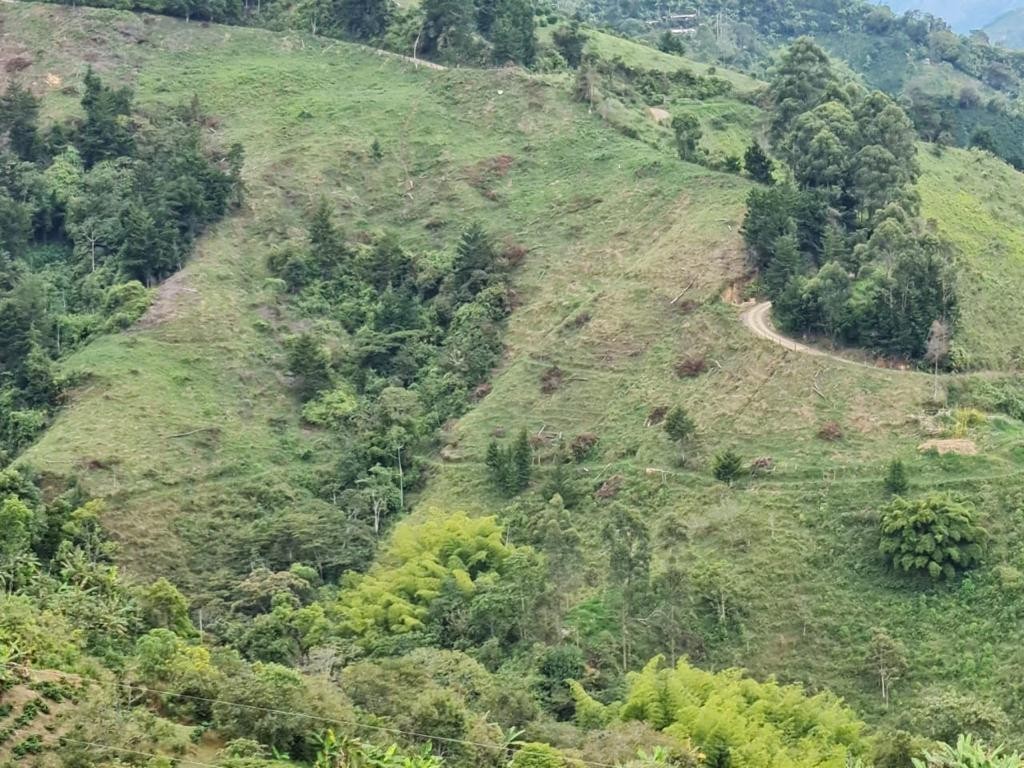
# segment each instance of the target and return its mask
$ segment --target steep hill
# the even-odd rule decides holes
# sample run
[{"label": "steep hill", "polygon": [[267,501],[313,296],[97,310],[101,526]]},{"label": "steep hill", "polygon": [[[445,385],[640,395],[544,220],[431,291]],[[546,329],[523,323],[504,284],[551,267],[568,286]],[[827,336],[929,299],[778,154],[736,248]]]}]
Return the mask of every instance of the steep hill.
[{"label": "steep hill", "polygon": [[[996,376],[947,378],[790,352],[753,336],[738,321],[749,272],[739,231],[752,181],[676,159],[669,128],[652,123],[645,105],[610,91],[586,104],[572,99],[572,75],[529,75],[517,70],[434,69],[330,39],[103,11],[14,3],[0,5],[0,58],[31,60],[19,76],[42,95],[46,116],[75,114],[79,95],[71,90],[88,63],[113,80],[134,85],[140,105],[153,110],[196,97],[213,117],[207,130],[246,146],[247,208],[203,236],[193,262],[159,289],[153,308],[136,328],[92,342],[62,365],[80,381],[55,423],[19,462],[37,469],[51,489],[73,478],[108,505],[104,522],[120,544],[119,562],[144,581],[164,574],[206,601],[257,564],[284,571],[292,560],[348,565],[354,554],[318,551],[318,536],[346,511],[310,491],[310,476],[330,471],[346,448],[305,423],[286,374],[285,337],[319,322],[290,308],[265,265],[276,244],[301,238],[308,213],[324,195],[354,239],[384,228],[427,255],[449,251],[466,224],[481,219],[499,240],[527,252],[514,277],[515,298],[503,360],[476,406],[444,430],[445,448],[432,457],[430,478],[397,529],[444,520],[457,511],[500,515],[514,544],[549,502],[550,455],[585,436],[562,500],[582,543],[580,568],[563,574],[548,619],[553,635],[578,645],[599,662],[636,666],[642,655],[670,649],[712,669],[733,665],[840,693],[876,722],[927,730],[945,701],[999,713],[994,733],[1011,745],[1024,742],[1015,668],[1021,643],[1021,412]],[[952,149],[938,156],[921,153],[923,214],[960,247],[965,264],[961,355],[981,368],[1016,368],[1022,320],[1013,303],[1024,280],[1019,236],[1021,176],[989,156]],[[983,567],[952,585],[899,578],[885,568],[878,551],[878,509],[889,499],[881,480],[891,458],[905,461],[915,490],[945,489],[967,494],[977,505],[994,541]],[[650,534],[654,575],[683,574],[644,623],[653,630],[632,651],[616,636],[615,561],[605,526],[621,509],[635,510]],[[713,152],[736,154],[762,129],[759,109],[732,93],[702,99],[674,97],[659,106],[698,118]],[[485,461],[491,439],[525,429],[532,439],[541,483],[512,503],[489,482]],[[909,672],[884,704],[867,657],[874,630],[883,627],[906,646]],[[676,60],[610,36],[594,35],[590,45],[650,68],[672,69]],[[681,453],[660,427],[665,410],[683,404],[696,421],[697,438]],[[726,448],[740,453],[743,475],[734,485],[715,481],[710,468]],[[987,413],[968,419],[934,401],[946,388]],[[726,72],[737,90],[750,91],[755,80]]]}]

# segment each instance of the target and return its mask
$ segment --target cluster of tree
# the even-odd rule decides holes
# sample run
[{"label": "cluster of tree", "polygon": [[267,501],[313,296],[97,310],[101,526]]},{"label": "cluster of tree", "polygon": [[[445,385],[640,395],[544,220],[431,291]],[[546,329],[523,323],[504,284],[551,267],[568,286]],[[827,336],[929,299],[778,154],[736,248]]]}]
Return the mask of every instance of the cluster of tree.
[{"label": "cluster of tree", "polygon": [[770,134],[777,153],[785,162],[793,181],[751,191],[743,230],[754,266],[760,271],[763,290],[774,301],[776,321],[789,330],[817,333],[896,355],[919,359],[929,350],[929,337],[947,337],[957,315],[955,276],[949,247],[916,218],[918,204],[913,186],[918,174],[914,130],[902,108],[881,92],[868,92],[837,77],[826,54],[810,40],[802,37],[785,52],[769,89],[772,103]]},{"label": "cluster of tree", "polygon": [[525,0],[429,0],[413,8],[401,9],[388,0],[302,0],[294,3],[270,0],[90,0],[87,5],[164,14],[189,20],[193,18],[223,23],[248,23],[275,28],[287,27],[304,30],[313,34],[375,43],[404,54],[411,53],[453,62],[480,64],[488,62],[503,65],[511,62],[530,67],[536,55],[534,4]]},{"label": "cluster of tree", "polygon": [[321,203],[312,218],[307,243],[280,249],[271,256],[270,265],[301,312],[335,317],[337,335],[345,339],[341,349],[329,350],[322,335],[310,332],[299,334],[290,345],[289,368],[302,401],[304,419],[338,436],[347,446],[343,460],[320,484],[319,495],[344,508],[371,511],[374,533],[379,535],[385,518],[402,509],[404,493],[421,482],[421,465],[417,450],[434,439],[441,424],[462,413],[501,355],[504,321],[511,307],[507,278],[509,265],[482,227],[474,223],[464,231],[445,270],[413,256],[389,235],[362,244],[348,243],[334,222],[329,206]]},{"label": "cluster of tree", "polygon": [[201,229],[225,214],[241,195],[241,146],[217,154],[202,145],[200,130],[203,118],[197,103],[140,122],[133,111],[131,92],[106,86],[91,69],[85,74],[81,119],[44,127],[39,124],[39,101],[27,90],[12,82],[0,100],[0,376],[0,459],[13,455],[34,437],[60,393],[51,361],[93,334],[130,325],[148,306],[147,288],[181,267]]},{"label": "cluster of tree", "polygon": [[711,674],[681,660],[673,667],[664,666],[662,657],[655,657],[638,673],[631,676],[624,700],[604,705],[588,695],[579,684],[573,685],[577,721],[584,726],[599,727],[615,720],[638,720],[676,739],[676,750],[694,755],[676,764],[699,765],[785,766],[790,767],[849,764],[869,752],[864,726],[850,709],[829,694],[806,695],[801,687],[781,686],[774,682],[760,683],[733,669]]},{"label": "cluster of tree", "polygon": [[[637,36],[652,37],[648,22],[665,20],[666,14],[700,12],[697,33],[689,40],[695,55],[763,73],[770,67],[779,43],[789,42],[802,35],[811,35],[862,75],[869,85],[895,96],[905,95],[914,106],[910,111],[923,137],[967,147],[978,128],[991,131],[996,136],[996,154],[1014,164],[1021,162],[1019,147],[1024,131],[1019,114],[996,99],[980,106],[977,88],[992,88],[1011,100],[1019,94],[1024,73],[1024,58],[1012,50],[990,45],[983,32],[964,37],[956,35],[944,20],[916,10],[896,16],[886,6],[859,0],[812,0],[796,4],[785,2],[756,2],[752,0],[701,0],[697,2],[637,0],[627,3],[610,4],[593,1],[585,7],[590,17]],[[923,94],[911,84],[918,63],[940,62],[958,71],[958,78],[951,79],[947,94],[940,96]],[[959,86],[965,77],[973,79],[977,86]]]},{"label": "cluster of tree", "polygon": [[543,563],[530,548],[509,546],[502,539],[503,530],[493,518],[470,518],[461,513],[417,525],[407,525],[397,530],[375,565],[366,575],[352,578],[329,613],[342,635],[357,638],[362,648],[372,652],[396,647],[432,646],[462,649],[476,647],[492,640],[506,649],[530,634],[530,615],[546,589]]},{"label": "cluster of tree", "polygon": [[525,428],[519,434],[513,444],[502,448],[495,439],[489,444],[485,461],[489,476],[493,484],[506,495],[511,496],[526,489],[529,485],[532,473],[533,453]]}]

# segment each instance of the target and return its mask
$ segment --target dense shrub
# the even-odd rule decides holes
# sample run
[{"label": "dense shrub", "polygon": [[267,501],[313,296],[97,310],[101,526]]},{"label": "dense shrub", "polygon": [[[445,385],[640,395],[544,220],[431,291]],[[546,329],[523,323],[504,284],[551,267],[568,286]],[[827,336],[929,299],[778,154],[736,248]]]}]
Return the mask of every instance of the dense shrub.
[{"label": "dense shrub", "polygon": [[898,497],[882,510],[880,551],[893,568],[907,573],[924,573],[934,579],[951,579],[976,564],[982,557],[986,532],[977,522],[977,513],[971,504],[956,499],[948,494],[932,494],[922,499],[908,500]]}]

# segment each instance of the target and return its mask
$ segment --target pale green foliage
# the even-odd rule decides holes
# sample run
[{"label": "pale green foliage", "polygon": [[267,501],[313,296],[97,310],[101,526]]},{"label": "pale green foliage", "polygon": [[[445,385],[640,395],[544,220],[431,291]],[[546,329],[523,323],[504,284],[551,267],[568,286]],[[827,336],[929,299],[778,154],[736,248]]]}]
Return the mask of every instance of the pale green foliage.
[{"label": "pale green foliage", "polygon": [[913,758],[914,768],[1019,768],[1022,764],[1021,756],[1017,753],[1003,754],[1000,748],[989,749],[974,740],[968,735],[961,735],[958,739],[956,745],[940,744],[933,750],[926,752],[924,760]]},{"label": "pale green foliage", "polygon": [[880,550],[892,566],[901,571],[926,573],[934,579],[944,578],[950,579],[980,561],[987,532],[977,524],[977,513],[971,504],[954,499],[950,494],[933,494],[923,499],[909,501],[902,498],[895,498],[882,512]]},{"label": "pale green foliage", "polygon": [[373,569],[364,576],[356,577],[343,592],[335,609],[342,628],[352,635],[364,635],[375,632],[400,633],[421,629],[432,602],[441,595],[442,586],[450,580],[463,594],[473,594],[479,587],[500,581],[506,563],[519,549],[503,543],[501,529],[493,517],[471,518],[462,512],[443,518],[435,518],[421,524],[400,526]]},{"label": "pale green foliage", "polygon": [[528,742],[521,745],[510,763],[510,768],[563,768],[568,764],[558,750],[544,743]]},{"label": "pale green foliage", "polygon": [[568,683],[571,695],[575,705],[575,723],[582,728],[600,728],[605,726],[614,719],[617,713],[614,707],[602,704],[590,696],[579,682],[571,679]]},{"label": "pale green foliage", "polygon": [[[844,766],[864,750],[863,725],[847,707],[827,693],[808,697],[800,686],[782,686],[772,681],[761,683],[746,677],[736,669],[713,673],[697,669],[681,660],[675,668],[665,668],[661,656],[651,660],[642,671],[629,676],[628,693],[619,716],[624,720],[640,720],[683,741],[689,740],[706,755],[708,764],[718,765],[725,758],[733,765],[751,768],[799,768],[815,766]],[[587,708],[594,708],[577,694]]]}]

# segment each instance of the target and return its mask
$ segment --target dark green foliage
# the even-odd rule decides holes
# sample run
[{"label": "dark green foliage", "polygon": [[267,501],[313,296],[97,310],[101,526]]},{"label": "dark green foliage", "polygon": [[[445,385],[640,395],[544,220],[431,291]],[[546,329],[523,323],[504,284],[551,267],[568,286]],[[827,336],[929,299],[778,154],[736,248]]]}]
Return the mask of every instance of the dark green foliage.
[{"label": "dark green foliage", "polygon": [[493,24],[491,28],[491,38],[493,45],[493,59],[498,65],[513,62],[528,67],[533,64],[536,53],[536,44],[534,24],[534,12],[532,3],[527,0],[496,0]]},{"label": "dark green foliage", "polygon": [[505,448],[493,440],[488,447],[485,462],[491,482],[508,497],[524,491],[529,485],[532,474],[533,454],[525,428],[519,434],[514,442]]},{"label": "dark green foliage", "polygon": [[740,478],[743,473],[743,461],[741,456],[730,448],[715,456],[712,466],[712,472],[714,477],[721,482],[726,483],[730,485]]},{"label": "dark green foliage", "polygon": [[520,432],[512,448],[513,466],[513,475],[517,489],[522,490],[528,487],[530,482],[532,471],[533,453],[525,427]]},{"label": "dark green foliage", "polygon": [[[86,118],[78,124],[52,126],[47,142],[40,140],[36,122],[38,107],[31,95],[12,83],[3,97],[0,128],[12,153],[0,153],[0,328],[0,453],[11,457],[31,441],[59,399],[61,384],[56,373],[55,360],[97,333],[124,328],[136,321],[148,306],[149,297],[144,288],[172,274],[184,263],[195,239],[206,225],[220,218],[240,196],[242,149],[235,145],[225,158],[214,158],[201,146],[199,130],[203,117],[196,102],[187,108],[171,108],[149,119],[145,130],[137,128],[130,90],[109,88],[89,69],[81,102]],[[218,167],[224,159],[228,172]]]},{"label": "dark green foliage", "polygon": [[987,128],[977,128],[971,136],[970,141],[970,147],[996,154],[997,150],[994,138],[992,132]]},{"label": "dark green foliage", "polygon": [[467,54],[474,23],[475,12],[471,0],[425,0],[422,5],[424,16],[419,52],[425,54],[435,54],[441,56],[458,57]]},{"label": "dark green foliage", "polygon": [[381,36],[386,30],[390,22],[392,11],[392,6],[384,0],[340,0],[338,7],[344,32],[349,36],[358,40],[369,40]]},{"label": "dark green foliage", "polygon": [[133,153],[134,137],[131,126],[132,95],[129,89],[114,89],[103,84],[99,77],[89,67],[83,80],[85,92],[81,101],[86,114],[86,119],[78,134],[77,144],[87,168],[100,161],[123,156],[129,156]]},{"label": "dark green foliage", "polygon": [[[751,191],[743,232],[755,266],[761,271],[766,294],[773,300],[776,321],[790,331],[820,333],[837,340],[864,345],[888,354],[911,358],[924,356],[929,332],[936,320],[951,329],[957,317],[956,281],[949,247],[914,219],[918,203],[913,187],[918,175],[913,127],[904,111],[887,95],[839,83],[822,51],[807,39],[799,40],[785,53],[772,83],[773,137],[797,184]],[[760,159],[751,147],[755,166]]]},{"label": "dark green foliage", "polygon": [[977,513],[972,505],[946,494],[932,494],[919,500],[908,500],[898,497],[881,511],[881,552],[893,568],[908,573],[923,573],[934,579],[951,579],[980,562],[987,533],[977,522]]},{"label": "dark green foliage", "polygon": [[685,55],[686,50],[685,46],[680,38],[669,30],[665,30],[659,38],[657,45],[658,49],[665,53],[682,56]]},{"label": "dark green foliage", "polygon": [[8,145],[11,151],[22,160],[31,161],[35,160],[39,149],[39,137],[37,127],[37,121],[39,110],[39,103],[32,93],[24,88],[16,81],[12,81],[5,92],[0,98],[0,136],[6,134]]},{"label": "dark green foliage", "polygon": [[885,488],[890,494],[897,495],[902,495],[906,493],[909,488],[909,481],[905,467],[903,463],[900,459],[894,459],[888,466],[885,481]]},{"label": "dark green foliage", "polygon": [[552,39],[556,48],[571,69],[576,69],[580,66],[587,37],[581,28],[579,19],[574,18],[568,25],[557,28],[553,33]]},{"label": "dark green foliage", "polygon": [[289,369],[296,378],[298,391],[302,400],[308,400],[330,387],[331,383],[330,359],[327,351],[316,337],[309,333],[302,333],[294,339],[289,350]]},{"label": "dark green foliage", "polygon": [[584,658],[578,647],[566,645],[546,648],[537,663],[537,671],[539,678],[537,686],[544,708],[560,719],[566,719],[573,713],[574,705],[568,684],[568,680],[580,680],[585,670]]},{"label": "dark green foliage", "polygon": [[703,134],[699,120],[692,114],[676,115],[672,121],[672,129],[674,134],[676,147],[680,159],[691,162],[699,160],[699,144]]},{"label": "dark green foliage", "polygon": [[667,435],[674,441],[681,443],[693,435],[696,430],[696,424],[683,407],[677,405],[668,412],[665,418],[664,425],[664,429]]},{"label": "dark green foliage", "polygon": [[797,39],[783,55],[771,85],[770,96],[773,103],[771,130],[773,141],[779,142],[790,129],[793,122],[797,117],[825,102],[837,87],[837,82],[827,55],[808,37]]},{"label": "dark green foliage", "polygon": [[775,183],[773,174],[774,164],[759,142],[755,141],[749,145],[744,154],[743,167],[751,178],[758,182],[769,185]]}]

